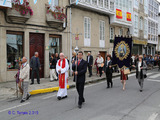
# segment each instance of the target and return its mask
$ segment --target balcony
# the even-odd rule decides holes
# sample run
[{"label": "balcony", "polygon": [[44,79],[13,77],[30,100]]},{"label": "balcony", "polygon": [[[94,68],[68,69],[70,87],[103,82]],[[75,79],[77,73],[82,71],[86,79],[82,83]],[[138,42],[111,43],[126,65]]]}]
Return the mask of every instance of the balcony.
[{"label": "balcony", "polygon": [[[114,5],[115,4],[114,0],[79,0],[78,4],[77,5],[77,6],[85,9],[89,9],[89,10],[101,13],[110,15],[114,15],[115,13],[114,14],[115,10]],[[71,0],[71,4],[74,5],[76,5],[76,1],[78,0]]]},{"label": "balcony", "polygon": [[14,23],[26,23],[26,22],[31,16],[29,12],[25,15],[21,15],[20,12],[14,9],[7,9],[7,16],[10,21]]},{"label": "balcony", "polygon": [[64,20],[63,22],[63,20],[55,19],[55,17],[51,14],[53,13],[50,13],[46,14],[46,21],[48,24],[49,25],[53,27],[54,27],[58,28],[63,27]]}]

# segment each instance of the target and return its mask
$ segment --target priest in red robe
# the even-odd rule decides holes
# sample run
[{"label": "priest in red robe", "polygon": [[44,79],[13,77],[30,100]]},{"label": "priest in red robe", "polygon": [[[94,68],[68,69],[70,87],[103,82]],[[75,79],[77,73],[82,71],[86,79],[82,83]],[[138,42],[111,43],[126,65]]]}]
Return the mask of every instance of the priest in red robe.
[{"label": "priest in red robe", "polygon": [[69,67],[67,59],[65,59],[65,57],[63,53],[60,53],[60,59],[57,61],[56,70],[58,74],[59,80],[59,89],[57,95],[57,99],[60,100],[66,98],[67,98],[67,85],[68,75],[68,71]]}]

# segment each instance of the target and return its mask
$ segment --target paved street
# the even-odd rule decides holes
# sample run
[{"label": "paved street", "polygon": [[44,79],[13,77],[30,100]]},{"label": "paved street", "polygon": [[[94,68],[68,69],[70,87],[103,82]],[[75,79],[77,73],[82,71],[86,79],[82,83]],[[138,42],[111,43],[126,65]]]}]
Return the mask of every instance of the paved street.
[{"label": "paved street", "polygon": [[[77,106],[77,92],[73,89],[68,90],[68,98],[64,100],[58,101],[56,97],[56,93],[52,93],[37,95],[32,97],[24,103],[20,104],[20,100],[10,101],[0,101],[0,119],[3,120],[160,120],[160,72],[156,69],[147,72],[148,76],[144,83],[144,90],[141,94],[139,91],[139,86],[137,81],[135,78],[135,73],[129,75],[129,80],[127,81],[126,90],[122,92],[122,86],[120,82],[119,77],[114,79],[114,87],[111,89],[106,89],[106,80],[98,83],[92,84],[85,86],[85,95],[86,102],[80,110]],[[35,115],[29,115],[30,111]],[[22,112],[28,112],[24,116]]]}]

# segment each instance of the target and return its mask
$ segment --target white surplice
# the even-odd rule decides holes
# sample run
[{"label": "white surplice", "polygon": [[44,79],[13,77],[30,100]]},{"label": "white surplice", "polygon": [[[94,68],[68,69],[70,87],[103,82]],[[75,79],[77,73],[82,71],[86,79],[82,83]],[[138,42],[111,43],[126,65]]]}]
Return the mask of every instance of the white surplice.
[{"label": "white surplice", "polygon": [[58,94],[57,92],[57,97],[63,97],[67,95],[67,84],[68,74],[69,64],[68,66],[68,62],[65,58],[65,66],[66,67],[62,68],[62,64],[63,60],[61,60],[60,66],[58,65],[59,61],[58,59],[56,67],[56,72],[57,72],[59,76],[60,72],[59,74],[58,70],[61,69],[61,74],[65,73],[65,88],[63,89],[59,87]]}]

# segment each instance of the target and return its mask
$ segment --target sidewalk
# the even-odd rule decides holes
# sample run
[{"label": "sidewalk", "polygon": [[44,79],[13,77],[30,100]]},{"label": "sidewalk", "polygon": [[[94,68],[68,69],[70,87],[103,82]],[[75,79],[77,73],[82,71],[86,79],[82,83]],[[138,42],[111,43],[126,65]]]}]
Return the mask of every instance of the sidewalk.
[{"label": "sidewalk", "polygon": [[[31,95],[39,94],[44,93],[53,92],[58,90],[59,81],[58,83],[58,81],[50,82],[50,79],[48,78],[43,78],[45,79],[41,79],[41,84],[37,84],[37,83],[35,79],[35,84],[31,85],[29,85],[29,91]],[[5,100],[10,100],[15,99],[17,98],[16,89],[16,84],[13,80],[13,82],[10,82],[0,83],[0,101]],[[91,76],[93,77],[88,77],[88,74],[86,74],[86,84],[92,83],[100,81],[105,80],[105,76],[103,73],[102,77],[99,77],[95,75]],[[72,88],[75,87],[75,82],[73,82],[73,77],[69,77],[68,84],[68,88]],[[116,77],[120,75],[119,73],[113,73],[113,77]],[[20,94],[18,95],[19,97],[20,99]]]},{"label": "sidewalk", "polygon": [[[59,81],[58,83],[58,81],[50,82],[50,79],[48,78],[43,78],[45,79],[41,79],[41,84],[37,84],[36,80],[35,79],[35,84],[31,85],[29,85],[29,91],[31,95],[34,95],[44,93],[53,92],[58,90]],[[6,100],[10,100],[17,99],[16,89],[16,85],[15,81],[11,82],[0,83],[0,101]],[[92,77],[88,77],[88,74],[86,74],[86,84],[93,83],[101,81],[106,80],[105,74],[101,75],[103,76],[101,77],[94,75]],[[67,88],[71,88],[75,87],[75,82],[73,82],[73,77],[69,77],[68,84]],[[120,73],[113,73],[113,78],[116,77],[120,76]],[[135,70],[133,70],[132,73],[135,73]],[[19,98],[21,97],[19,93],[18,97],[19,95],[18,99]]]}]

